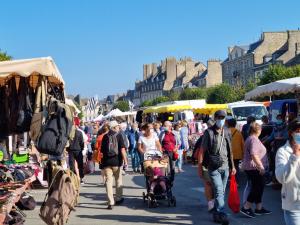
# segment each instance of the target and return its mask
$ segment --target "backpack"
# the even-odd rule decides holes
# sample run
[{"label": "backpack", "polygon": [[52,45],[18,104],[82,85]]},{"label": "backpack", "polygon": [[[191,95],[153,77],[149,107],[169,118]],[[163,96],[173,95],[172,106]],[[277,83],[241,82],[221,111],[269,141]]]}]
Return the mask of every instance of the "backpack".
[{"label": "backpack", "polygon": [[41,133],[38,139],[37,148],[40,153],[42,153],[56,156],[60,156],[63,152],[66,145],[70,137],[70,134],[73,127],[72,121],[66,116],[67,114],[66,110],[62,103],[56,100],[50,100],[49,107],[49,116],[45,124],[42,128]]},{"label": "backpack", "polygon": [[110,157],[114,157],[118,155],[119,153],[118,144],[117,135],[119,134],[110,132],[107,134],[108,140],[108,149],[107,156]]},{"label": "backpack", "polygon": [[17,207],[22,210],[34,210],[37,204],[34,198],[30,195],[26,193],[22,193],[24,194],[21,194],[19,201],[16,203]]},{"label": "backpack", "polygon": [[77,202],[77,192],[72,182],[72,179],[65,170],[59,170],[53,179],[48,192],[45,197],[44,201],[41,206],[40,211],[40,217],[46,224],[51,225],[61,225],[66,223],[71,212],[74,208]]}]

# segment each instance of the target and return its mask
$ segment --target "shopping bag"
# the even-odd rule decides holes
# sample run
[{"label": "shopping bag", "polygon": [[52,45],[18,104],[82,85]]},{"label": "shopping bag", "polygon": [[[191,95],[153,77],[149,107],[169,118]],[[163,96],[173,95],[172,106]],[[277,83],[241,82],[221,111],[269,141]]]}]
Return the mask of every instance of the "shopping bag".
[{"label": "shopping bag", "polygon": [[240,199],[237,186],[235,175],[231,175],[230,182],[230,187],[228,201],[228,205],[231,210],[235,213],[238,213],[240,210]]},{"label": "shopping bag", "polygon": [[95,169],[95,166],[93,161],[92,160],[88,160],[88,162],[87,160],[84,166],[84,172],[85,174],[89,174],[94,173]]}]

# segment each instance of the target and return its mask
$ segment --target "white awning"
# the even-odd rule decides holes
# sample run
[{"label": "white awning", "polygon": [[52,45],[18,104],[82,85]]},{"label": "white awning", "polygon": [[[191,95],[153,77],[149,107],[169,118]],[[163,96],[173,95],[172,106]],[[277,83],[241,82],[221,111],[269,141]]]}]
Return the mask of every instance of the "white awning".
[{"label": "white awning", "polygon": [[64,81],[59,70],[58,69],[54,61],[51,57],[44,57],[42,58],[38,58],[18,60],[4,61],[0,62],[0,85],[5,83],[7,79],[12,76],[17,75],[24,77],[34,76],[31,83],[35,87],[38,80],[38,75],[47,76],[50,82],[56,84],[60,84],[64,85]]},{"label": "white awning", "polygon": [[249,100],[258,97],[262,97],[275,95],[284,94],[291,92],[299,91],[300,89],[300,77],[296,77],[294,78],[286,79],[273,82],[265,85],[259,86],[246,94],[245,96],[245,100]]}]

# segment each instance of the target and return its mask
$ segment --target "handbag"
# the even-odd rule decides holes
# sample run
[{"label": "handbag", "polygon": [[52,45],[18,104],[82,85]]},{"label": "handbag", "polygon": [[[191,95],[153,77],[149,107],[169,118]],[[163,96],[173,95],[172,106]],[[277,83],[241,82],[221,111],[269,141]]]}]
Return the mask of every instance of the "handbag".
[{"label": "handbag", "polygon": [[230,182],[230,187],[228,199],[228,205],[231,210],[235,213],[238,213],[240,210],[240,199],[237,186],[235,175],[231,175]]}]

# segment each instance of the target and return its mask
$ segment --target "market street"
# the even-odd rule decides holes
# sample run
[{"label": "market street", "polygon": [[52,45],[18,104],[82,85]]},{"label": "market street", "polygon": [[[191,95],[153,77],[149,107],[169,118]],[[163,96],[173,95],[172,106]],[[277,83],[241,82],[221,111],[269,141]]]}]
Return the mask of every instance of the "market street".
[{"label": "market street", "polygon": [[[80,197],[80,203],[75,212],[71,213],[70,219],[68,224],[73,225],[94,225],[99,224],[104,225],[135,224],[202,224],[207,225],[214,224],[211,220],[211,215],[207,213],[207,208],[203,191],[203,186],[197,175],[196,167],[189,165],[184,166],[185,172],[177,175],[173,190],[177,199],[177,208],[169,207],[165,201],[156,208],[148,209],[147,204],[143,204],[142,193],[144,190],[144,179],[143,175],[128,175],[124,176],[124,190],[125,200],[122,206],[117,206],[111,211],[106,209],[106,200],[105,189],[102,183],[102,178],[97,171],[94,175],[86,176],[86,184],[82,186]],[[230,224],[237,225],[265,225],[269,224],[276,225],[280,225],[284,224],[283,217],[281,210],[280,193],[271,189],[270,187],[266,187],[265,196],[266,207],[274,212],[272,215],[260,217],[253,219],[246,218],[240,214],[234,215],[230,215]],[[38,225],[42,223],[39,217],[39,206],[33,211],[26,211],[27,216],[25,225]],[[40,205],[47,190],[32,190],[31,192]],[[239,192],[242,192],[242,187]]]}]

